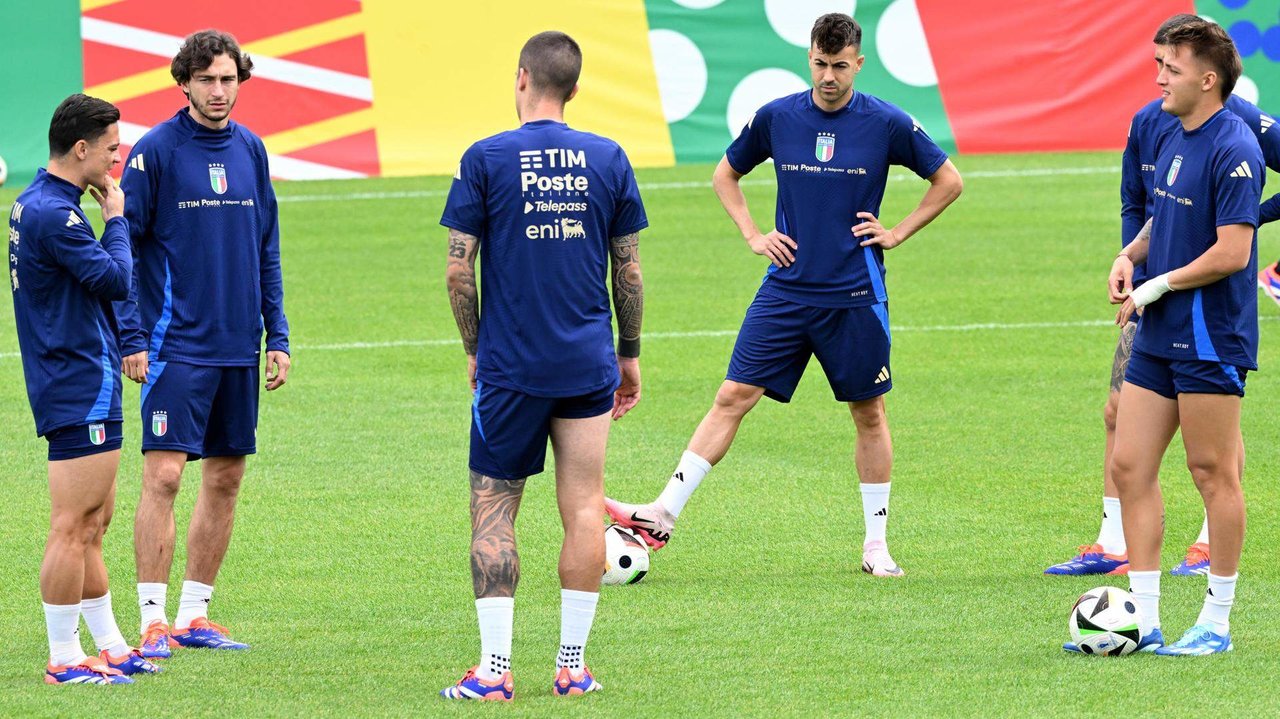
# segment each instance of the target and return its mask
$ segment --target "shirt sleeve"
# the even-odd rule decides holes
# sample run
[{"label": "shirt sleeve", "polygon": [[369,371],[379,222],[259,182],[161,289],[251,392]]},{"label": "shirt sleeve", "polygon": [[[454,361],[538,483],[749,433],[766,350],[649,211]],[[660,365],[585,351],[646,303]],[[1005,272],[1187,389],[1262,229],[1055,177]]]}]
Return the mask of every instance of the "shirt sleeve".
[{"label": "shirt sleeve", "polygon": [[[154,216],[160,171],[158,159],[145,139],[133,147],[122,177],[121,188],[125,195],[125,217],[128,222],[131,249],[135,258],[138,249],[149,237]],[[138,287],[137,268],[135,263],[130,278],[128,295],[123,299],[112,304],[119,330],[119,348],[123,357],[147,350],[149,341],[148,332],[143,328],[138,305]],[[150,166],[146,164],[149,157],[152,162]]]},{"label": "shirt sleeve", "polygon": [[67,225],[56,224],[44,241],[57,264],[64,268],[92,294],[106,300],[121,300],[127,297],[133,270],[133,260],[130,247],[128,222],[122,217],[116,217],[106,222],[101,243],[94,237],[87,222],[74,223]]},{"label": "shirt sleeve", "polygon": [[902,111],[897,111],[892,117],[889,154],[891,164],[904,166],[922,178],[929,178],[947,161],[948,156],[910,115]]},{"label": "shirt sleeve", "polygon": [[1146,222],[1146,207],[1147,195],[1145,182],[1142,173],[1139,138],[1141,131],[1135,118],[1131,123],[1125,148],[1122,158],[1121,197],[1121,212],[1122,248],[1128,246],[1135,238]]},{"label": "shirt sleeve", "polygon": [[1259,223],[1259,210],[1265,169],[1260,150],[1254,142],[1251,148],[1242,143],[1225,144],[1218,154],[1214,169],[1215,190],[1214,195],[1215,226],[1219,227],[1236,224],[1246,224],[1257,227]]},{"label": "shirt sleeve", "polygon": [[441,225],[479,238],[483,233],[487,214],[485,198],[487,186],[484,163],[483,150],[478,143],[472,145],[463,155],[451,186],[440,223]]},{"label": "shirt sleeve", "polygon": [[257,146],[260,165],[259,180],[261,188],[260,206],[262,233],[260,253],[260,276],[261,310],[266,337],[266,351],[279,351],[290,354],[289,325],[284,310],[284,294],[280,250],[279,218],[277,198],[271,180],[265,147],[259,142]]},{"label": "shirt sleeve", "polygon": [[625,152],[620,147],[615,165],[615,172],[618,179],[615,209],[609,231],[609,238],[619,237],[640,231],[648,226],[647,216],[640,195],[633,169]]},{"label": "shirt sleeve", "polygon": [[751,117],[738,136],[730,145],[726,151],[725,157],[732,168],[741,175],[747,174],[757,166],[773,156],[770,132],[771,116],[766,105]]}]

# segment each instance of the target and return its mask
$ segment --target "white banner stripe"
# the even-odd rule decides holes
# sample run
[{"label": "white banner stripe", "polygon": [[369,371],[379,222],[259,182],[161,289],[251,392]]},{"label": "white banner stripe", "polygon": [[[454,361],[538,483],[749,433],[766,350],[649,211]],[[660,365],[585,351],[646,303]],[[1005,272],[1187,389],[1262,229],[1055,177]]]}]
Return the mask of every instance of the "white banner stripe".
[{"label": "white banner stripe", "polygon": [[[260,77],[292,85],[371,102],[373,98],[372,80],[355,75],[262,55],[253,55],[255,67],[252,74]],[[184,38],[88,17],[82,17],[81,25],[82,39],[171,59],[182,45]]]}]

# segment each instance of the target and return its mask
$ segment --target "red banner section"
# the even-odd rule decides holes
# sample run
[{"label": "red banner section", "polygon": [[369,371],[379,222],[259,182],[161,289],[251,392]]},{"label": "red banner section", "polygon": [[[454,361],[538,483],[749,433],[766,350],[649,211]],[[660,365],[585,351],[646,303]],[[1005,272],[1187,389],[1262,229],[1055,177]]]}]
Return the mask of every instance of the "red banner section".
[{"label": "red banner section", "polygon": [[1143,0],[1139,2],[1099,2],[1092,0],[1011,3],[1006,0],[916,0],[938,76],[940,91],[960,153],[1093,150],[1122,148],[1130,120],[1139,107],[1157,96],[1151,39],[1161,22],[1176,13],[1194,13],[1193,0]]}]

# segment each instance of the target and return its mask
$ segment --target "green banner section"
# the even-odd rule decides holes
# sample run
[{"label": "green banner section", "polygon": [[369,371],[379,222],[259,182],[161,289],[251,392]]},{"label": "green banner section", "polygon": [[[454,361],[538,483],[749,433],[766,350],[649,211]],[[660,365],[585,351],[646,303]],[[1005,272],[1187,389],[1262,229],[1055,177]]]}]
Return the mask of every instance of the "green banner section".
[{"label": "green banner section", "polygon": [[[807,55],[810,29],[821,12],[805,8],[815,3],[771,0],[646,0],[653,54],[677,162],[716,162],[754,111],[771,100],[811,87]],[[914,3],[889,0],[858,0],[855,15],[863,30],[864,66],[855,83],[855,88],[889,101],[907,111],[950,153],[956,146],[940,96],[924,33]]]},{"label": "green banner section", "polygon": [[1253,102],[1269,113],[1280,113],[1280,9],[1275,0],[1196,0],[1197,14],[1209,18],[1223,26],[1233,38],[1244,64],[1244,73],[1234,92]]},{"label": "green banner section", "polygon": [[81,10],[79,0],[42,0],[36,3],[8,3],[0,23],[0,155],[9,167],[8,185],[21,184],[30,180],[37,168],[46,164],[48,155],[48,130],[53,111],[62,100],[83,88],[82,53],[80,31]]}]

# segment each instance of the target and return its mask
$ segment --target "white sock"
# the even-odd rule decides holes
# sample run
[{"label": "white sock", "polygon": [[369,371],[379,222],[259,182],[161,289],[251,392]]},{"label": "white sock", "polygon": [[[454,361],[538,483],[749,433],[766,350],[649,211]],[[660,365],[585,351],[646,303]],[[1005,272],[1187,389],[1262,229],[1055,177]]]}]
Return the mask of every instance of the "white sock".
[{"label": "white sock", "polygon": [[1234,601],[1238,573],[1227,577],[1218,576],[1211,573],[1208,576],[1208,588],[1203,607],[1196,624],[1208,624],[1212,626],[1214,633],[1221,635],[1227,634],[1230,628],[1229,617]]},{"label": "white sock", "polygon": [[110,592],[99,598],[81,600],[81,611],[99,652],[106,650],[113,656],[121,656],[129,653],[130,647],[125,641],[113,615],[111,596]]},{"label": "white sock", "polygon": [[860,483],[860,489],[863,503],[865,531],[864,546],[874,541],[884,542],[886,538],[886,532],[891,482],[873,484],[869,483]]},{"label": "white sock", "polygon": [[47,634],[50,651],[50,664],[55,665],[75,665],[86,659],[79,637],[79,620],[81,608],[79,603],[71,605],[54,605],[43,603],[46,620]]},{"label": "white sock", "polygon": [[174,629],[186,628],[197,618],[207,618],[208,609],[213,591],[213,586],[190,580],[184,580],[178,613],[175,619]]},{"label": "white sock", "polygon": [[1158,569],[1153,571],[1129,571],[1130,592],[1135,598],[1141,613],[1140,634],[1144,637],[1154,629],[1160,627],[1159,611],[1160,583],[1161,573]]},{"label": "white sock", "polygon": [[1195,542],[1198,543],[1209,544],[1209,532],[1207,514],[1204,520],[1200,533]]},{"label": "white sock", "polygon": [[167,584],[163,583],[137,583],[137,589],[141,619],[140,635],[145,633],[148,626],[152,621],[160,621],[167,625],[168,621],[166,616]]},{"label": "white sock", "polygon": [[560,646],[557,661],[557,668],[566,667],[573,671],[581,671],[585,665],[584,658],[585,648],[596,610],[599,594],[595,592],[586,592],[566,589],[562,589],[561,624]]},{"label": "white sock", "polygon": [[1122,555],[1127,553],[1127,546],[1123,532],[1121,507],[1119,498],[1103,496],[1103,516],[1097,544],[1101,545],[1104,553],[1115,555]]},{"label": "white sock", "polygon": [[711,468],[710,463],[691,451],[685,451],[675,471],[657,501],[674,517],[678,517],[692,495]]},{"label": "white sock", "polygon": [[511,656],[514,604],[514,597],[493,597],[474,600],[479,621],[482,649],[477,674],[481,679],[490,680],[499,678],[511,669]]}]

